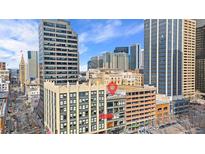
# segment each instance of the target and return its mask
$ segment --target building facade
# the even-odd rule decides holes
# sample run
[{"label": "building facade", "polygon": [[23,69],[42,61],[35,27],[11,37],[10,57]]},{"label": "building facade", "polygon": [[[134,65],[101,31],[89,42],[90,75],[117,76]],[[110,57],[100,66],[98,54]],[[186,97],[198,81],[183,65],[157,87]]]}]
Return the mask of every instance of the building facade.
[{"label": "building facade", "polygon": [[16,84],[16,86],[19,82],[19,69],[9,69],[9,79],[11,84]]},{"label": "building facade", "polygon": [[38,78],[38,52],[36,51],[27,51],[28,61],[28,74],[27,79],[30,80],[34,80]]},{"label": "building facade", "polygon": [[151,86],[140,87],[130,86],[120,86],[119,88],[120,90],[124,90],[126,93],[125,115],[126,117],[126,129],[128,132],[129,133],[135,133],[141,128],[153,123],[153,122],[155,118],[156,102],[156,88]]},{"label": "building facade", "polygon": [[10,74],[9,70],[0,70],[0,78],[5,79],[3,80],[9,81],[10,79]]},{"label": "building facade", "polygon": [[134,44],[130,46],[130,68],[131,70],[140,69],[141,61],[142,60],[141,57],[141,49],[139,44]]},{"label": "building facade", "polygon": [[46,129],[51,133],[75,134],[94,133],[105,133],[107,126],[107,119],[101,119],[99,115],[107,113],[106,94],[106,85],[98,84],[91,84],[91,82],[83,84],[69,85],[57,85],[52,82],[44,82],[44,88],[45,92],[44,93],[44,124]]},{"label": "building facade", "polygon": [[128,70],[129,68],[129,61],[128,54],[124,52],[118,52],[114,53],[110,52],[107,52],[103,54],[103,68],[106,69],[113,69]]},{"label": "building facade", "polygon": [[4,79],[0,77],[0,92],[9,92],[9,87],[10,81]]},{"label": "building facade", "polygon": [[6,63],[4,62],[0,62],[0,70],[6,70]]},{"label": "building facade", "polygon": [[6,92],[0,92],[0,134],[6,133],[5,132],[5,127],[6,117],[7,109],[8,97],[8,93]]},{"label": "building facade", "polygon": [[162,94],[169,96],[171,100],[175,100],[183,98],[190,98],[194,96],[195,90],[195,63],[196,31],[196,20],[168,19],[147,19],[144,23],[145,28],[144,39],[144,82],[148,85],[152,85],[157,87],[157,93]]},{"label": "building facade", "polygon": [[205,93],[205,59],[196,59],[196,90],[201,91],[199,92]]},{"label": "building facade", "polygon": [[205,24],[197,24],[201,26],[197,27],[196,34],[196,89],[201,92],[205,93]]},{"label": "building facade", "polygon": [[99,69],[103,68],[103,56],[94,56],[96,57],[91,57],[90,61],[88,61],[88,69]]},{"label": "building facade", "polygon": [[57,84],[67,84],[68,81],[71,85],[76,83],[78,79],[79,69],[79,64],[78,41],[78,36],[73,30],[70,24],[70,22],[63,20],[42,20],[39,27],[39,58],[40,80],[40,102],[38,110],[41,117],[43,117],[43,100],[44,95],[43,90],[44,90],[43,86],[45,80],[49,80],[53,81]]},{"label": "building facade", "polygon": [[164,95],[157,94],[156,97],[156,119],[154,124],[160,126],[158,125],[164,124],[169,122],[171,118],[170,109],[170,102],[169,97],[168,97]]},{"label": "building facade", "polygon": [[19,78],[21,90],[24,91],[26,79],[26,67],[23,55],[22,53],[21,60],[19,66]]},{"label": "building facade", "polygon": [[118,134],[123,133],[126,125],[125,114],[125,101],[126,101],[125,97],[126,93],[123,91],[117,91],[113,96],[109,94],[107,96],[107,101],[106,99],[107,105],[107,114],[110,115],[111,113],[112,117],[113,118],[108,118],[107,121],[107,129],[106,133],[109,134]]},{"label": "building facade", "polygon": [[102,83],[109,84],[110,82],[114,82],[117,85],[127,85],[139,87],[143,86],[144,84],[143,74],[136,70],[137,71],[126,71],[126,72],[118,70],[106,69],[102,69],[100,70],[96,69],[94,70],[95,69],[87,71],[86,80],[88,80],[97,81]]}]

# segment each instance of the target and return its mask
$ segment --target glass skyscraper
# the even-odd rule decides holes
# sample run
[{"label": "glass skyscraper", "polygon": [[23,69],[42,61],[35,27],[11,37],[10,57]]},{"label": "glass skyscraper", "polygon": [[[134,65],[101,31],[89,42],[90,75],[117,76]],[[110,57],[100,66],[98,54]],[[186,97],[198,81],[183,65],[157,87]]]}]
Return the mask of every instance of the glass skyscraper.
[{"label": "glass skyscraper", "polygon": [[189,97],[193,96],[195,89],[195,82],[194,84],[195,77],[195,73],[194,69],[195,65],[195,49],[196,31],[195,33],[196,26],[196,22],[193,20],[171,19],[148,19],[144,21],[144,80],[145,84],[152,85],[157,87],[157,93],[166,95],[171,97],[171,99],[175,99],[182,96]]}]

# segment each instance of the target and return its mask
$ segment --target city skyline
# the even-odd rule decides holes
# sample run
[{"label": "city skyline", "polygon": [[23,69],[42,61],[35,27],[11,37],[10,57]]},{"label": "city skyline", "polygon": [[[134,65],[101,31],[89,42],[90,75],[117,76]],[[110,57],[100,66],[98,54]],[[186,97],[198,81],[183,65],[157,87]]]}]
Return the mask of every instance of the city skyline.
[{"label": "city skyline", "polygon": [[[80,56],[80,71],[83,71],[87,70],[87,62],[92,56],[96,56],[103,53],[107,51],[113,51],[116,46],[129,46],[134,43],[139,43],[143,48],[144,44],[144,23],[143,19],[138,19],[126,20],[128,19],[119,20],[115,19],[111,20],[106,20],[102,19],[98,20],[72,19],[74,20],[69,20],[71,25],[78,35],[79,45],[78,45]],[[38,51],[39,46],[38,39],[38,28],[40,20],[1,20],[0,25],[0,51],[2,54],[0,57],[0,61],[4,61],[8,64],[7,68],[17,68],[20,61],[21,53],[20,51],[22,50],[25,57],[28,50],[34,50]],[[25,58],[26,62],[28,60]]]}]

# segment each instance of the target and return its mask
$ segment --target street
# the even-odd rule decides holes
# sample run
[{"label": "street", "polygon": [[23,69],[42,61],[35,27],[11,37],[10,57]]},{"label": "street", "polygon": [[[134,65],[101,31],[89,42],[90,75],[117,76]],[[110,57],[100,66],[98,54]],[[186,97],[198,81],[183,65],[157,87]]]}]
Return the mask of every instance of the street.
[{"label": "street", "polygon": [[25,96],[20,92],[19,87],[17,87],[11,86],[10,95],[10,101],[8,105],[8,113],[6,119],[6,133],[9,134],[40,134],[44,133],[43,125],[42,125],[41,121],[37,116],[34,109],[34,102],[29,103],[26,96]]}]

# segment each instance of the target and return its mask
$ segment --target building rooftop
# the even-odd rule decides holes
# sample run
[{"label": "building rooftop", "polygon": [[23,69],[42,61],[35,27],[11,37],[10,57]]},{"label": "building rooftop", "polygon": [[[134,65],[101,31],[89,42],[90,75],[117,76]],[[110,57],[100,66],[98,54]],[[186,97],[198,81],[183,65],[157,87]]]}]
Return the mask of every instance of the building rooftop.
[{"label": "building rooftop", "polygon": [[165,95],[157,94],[156,97],[156,104],[166,104],[170,103],[170,97],[168,97]]},{"label": "building rooftop", "polygon": [[153,86],[138,86],[140,87],[136,86],[122,85],[123,86],[119,86],[120,91],[121,90],[125,90],[126,92],[141,91],[146,91],[155,90],[157,89]]}]

